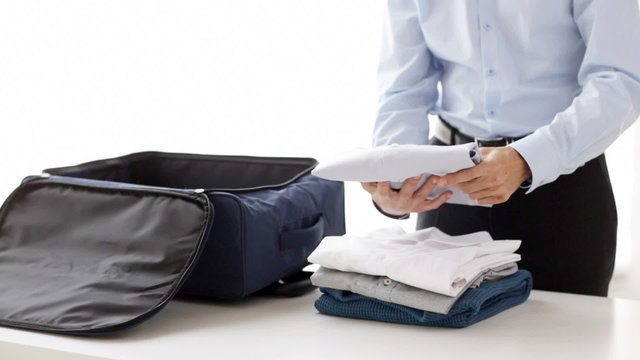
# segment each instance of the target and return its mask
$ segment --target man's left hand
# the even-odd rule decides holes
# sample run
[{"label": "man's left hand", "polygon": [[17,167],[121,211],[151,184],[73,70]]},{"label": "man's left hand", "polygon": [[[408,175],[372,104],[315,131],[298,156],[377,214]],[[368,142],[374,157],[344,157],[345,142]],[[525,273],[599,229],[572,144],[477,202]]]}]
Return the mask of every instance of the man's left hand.
[{"label": "man's left hand", "polygon": [[531,172],[527,163],[516,150],[510,147],[484,147],[480,150],[484,160],[476,166],[440,177],[438,187],[451,186],[458,188],[480,204],[484,205],[495,204],[506,202],[525,180],[531,177]]}]

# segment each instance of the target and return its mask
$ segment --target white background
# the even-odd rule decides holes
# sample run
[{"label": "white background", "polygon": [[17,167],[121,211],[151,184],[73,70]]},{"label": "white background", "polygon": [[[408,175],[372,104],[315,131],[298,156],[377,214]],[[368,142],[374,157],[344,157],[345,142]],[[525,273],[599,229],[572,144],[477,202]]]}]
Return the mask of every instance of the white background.
[{"label": "white background", "polygon": [[[377,98],[375,77],[382,5],[381,0],[278,0],[212,1],[120,0],[12,1],[0,0],[0,151],[3,161],[0,182],[0,199],[4,199],[25,175],[40,173],[42,169],[148,150],[237,155],[294,156],[322,158],[357,147],[369,146]],[[638,126],[634,126],[608,153],[620,216],[618,271],[624,284],[613,290],[614,295],[631,296],[637,271],[632,265],[639,248],[631,240],[639,233],[631,218],[638,218],[633,199],[640,199],[637,189],[639,179],[637,166],[640,150],[633,139],[640,138]],[[358,184],[347,184],[347,231],[358,232],[380,226],[399,223],[378,214]],[[410,230],[414,222],[405,220],[400,224]]]}]

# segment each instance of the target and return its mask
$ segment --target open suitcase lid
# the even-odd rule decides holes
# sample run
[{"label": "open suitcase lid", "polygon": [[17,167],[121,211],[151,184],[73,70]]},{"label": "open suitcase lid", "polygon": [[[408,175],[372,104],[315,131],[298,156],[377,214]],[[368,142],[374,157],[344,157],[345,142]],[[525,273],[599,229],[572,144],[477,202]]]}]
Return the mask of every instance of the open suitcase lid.
[{"label": "open suitcase lid", "polygon": [[110,182],[59,177],[29,177],[9,197],[0,210],[0,325],[63,333],[82,334],[97,334],[123,330],[144,321],[161,309],[177,292],[198,258],[212,222],[213,210],[206,196],[195,191],[184,191],[132,185],[124,185]]}]

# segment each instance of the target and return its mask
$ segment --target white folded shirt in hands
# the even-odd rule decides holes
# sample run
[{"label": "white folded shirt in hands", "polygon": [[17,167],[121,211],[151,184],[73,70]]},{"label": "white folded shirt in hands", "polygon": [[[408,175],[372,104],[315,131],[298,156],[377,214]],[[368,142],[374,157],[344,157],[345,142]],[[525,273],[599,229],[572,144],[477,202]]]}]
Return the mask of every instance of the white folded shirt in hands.
[{"label": "white folded shirt in hands", "polygon": [[[388,145],[367,149],[359,149],[345,153],[330,161],[322,162],[312,171],[313,175],[329,180],[344,181],[373,182],[390,181],[393,188],[399,189],[405,180],[415,176],[422,175],[418,187],[422,186],[428,177],[432,175],[441,176],[474,166],[481,161],[481,155],[475,143],[453,146],[419,145]],[[427,197],[433,199],[448,190],[453,192],[452,197],[447,202],[468,205],[477,205],[476,201],[471,199],[456,188],[445,187],[436,189]]]}]

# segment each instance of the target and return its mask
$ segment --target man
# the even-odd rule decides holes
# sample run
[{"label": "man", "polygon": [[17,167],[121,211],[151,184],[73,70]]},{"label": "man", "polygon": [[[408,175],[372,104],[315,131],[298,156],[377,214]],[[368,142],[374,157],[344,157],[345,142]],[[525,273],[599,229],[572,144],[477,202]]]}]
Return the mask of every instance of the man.
[{"label": "man", "polygon": [[[487,229],[497,239],[522,239],[520,266],[533,272],[534,288],[606,296],[614,264],[617,220],[615,206],[603,152],[640,115],[640,17],[637,0],[388,0],[379,75],[381,94],[374,134],[374,145],[429,143],[428,113],[438,116],[431,144],[448,145],[477,141],[484,159],[478,166],[441,177],[433,177],[415,193],[417,178],[409,179],[399,191],[393,191],[386,182],[363,184],[380,211],[397,217],[419,211],[418,228],[433,226],[454,235]],[[424,200],[436,186],[454,186],[487,207],[446,204],[450,192],[433,200]]]}]

